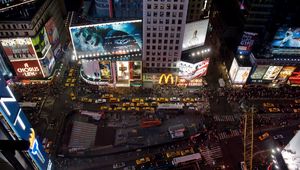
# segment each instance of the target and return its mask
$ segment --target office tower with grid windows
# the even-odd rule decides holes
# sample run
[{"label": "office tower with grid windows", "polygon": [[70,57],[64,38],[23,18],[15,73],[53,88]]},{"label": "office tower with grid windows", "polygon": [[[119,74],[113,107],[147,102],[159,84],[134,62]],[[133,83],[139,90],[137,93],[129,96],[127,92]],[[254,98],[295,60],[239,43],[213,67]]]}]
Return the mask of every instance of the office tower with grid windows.
[{"label": "office tower with grid windows", "polygon": [[146,72],[157,72],[172,71],[176,69],[176,62],[181,59],[182,43],[184,34],[184,30],[186,22],[186,18],[188,6],[188,0],[144,0],[143,3],[143,65]]}]

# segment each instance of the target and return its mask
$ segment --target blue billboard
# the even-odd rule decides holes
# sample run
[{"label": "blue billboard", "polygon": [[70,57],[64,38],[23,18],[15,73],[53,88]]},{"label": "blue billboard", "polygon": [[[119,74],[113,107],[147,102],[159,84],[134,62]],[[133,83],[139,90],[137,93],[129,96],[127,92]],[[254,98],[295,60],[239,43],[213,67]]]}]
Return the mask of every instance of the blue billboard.
[{"label": "blue billboard", "polygon": [[72,40],[77,56],[84,55],[82,56],[88,55],[92,55],[94,56],[101,53],[105,55],[112,54],[127,54],[132,52],[141,51],[142,47],[142,24],[141,20],[134,20],[136,21],[131,21],[117,22],[101,24],[89,25],[73,27],[70,28],[70,32]]},{"label": "blue billboard", "polygon": [[5,119],[17,137],[15,140],[25,140],[29,141],[30,145],[30,147],[28,151],[27,151],[33,161],[35,166],[39,169],[43,170],[47,169],[51,169],[52,164],[44,150],[44,149],[41,142],[35,133],[24,113],[20,107],[13,94],[9,87],[7,85],[1,73],[0,76],[0,89],[1,93],[0,98],[0,113]]},{"label": "blue billboard", "polygon": [[278,29],[276,33],[273,41],[272,44],[273,47],[282,48],[300,48],[300,28],[296,28],[296,29],[286,27],[282,27]]}]

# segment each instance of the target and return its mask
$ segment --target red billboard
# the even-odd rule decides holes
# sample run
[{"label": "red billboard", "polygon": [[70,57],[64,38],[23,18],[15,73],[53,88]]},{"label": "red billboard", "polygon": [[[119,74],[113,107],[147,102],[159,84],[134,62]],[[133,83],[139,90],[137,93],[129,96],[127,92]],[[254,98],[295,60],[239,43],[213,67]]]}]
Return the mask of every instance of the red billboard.
[{"label": "red billboard", "polygon": [[42,69],[40,67],[38,60],[28,60],[26,61],[17,61],[11,62],[16,73],[18,78],[22,79],[35,78],[43,78]]}]

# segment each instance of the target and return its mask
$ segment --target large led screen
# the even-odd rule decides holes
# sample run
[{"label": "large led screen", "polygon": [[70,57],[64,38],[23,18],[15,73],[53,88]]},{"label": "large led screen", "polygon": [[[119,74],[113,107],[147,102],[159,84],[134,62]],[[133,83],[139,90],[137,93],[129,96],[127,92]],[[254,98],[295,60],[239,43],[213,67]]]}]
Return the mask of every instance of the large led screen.
[{"label": "large led screen", "polygon": [[1,39],[0,41],[5,52],[10,61],[16,60],[20,60],[24,59],[24,60],[36,58],[36,56],[30,38],[11,38],[7,39]]},{"label": "large led screen", "polygon": [[244,32],[239,45],[237,50],[240,55],[248,55],[252,49],[252,48],[254,44],[255,38],[256,40],[257,33],[248,32]]},{"label": "large led screen", "polygon": [[109,53],[114,54],[125,54],[130,53],[134,51],[142,49],[142,24],[141,20],[136,20],[134,21],[118,22],[101,24],[72,27],[70,28],[70,32],[73,42],[74,47],[77,55],[101,53],[105,54]]},{"label": "large led screen", "polygon": [[269,67],[264,76],[263,77],[264,80],[274,80],[280,72],[282,68],[282,66],[269,66]]},{"label": "large led screen", "polygon": [[229,73],[230,79],[233,81],[234,80],[239,67],[237,62],[235,58],[234,57]]},{"label": "large led screen", "polygon": [[203,20],[186,24],[185,29],[183,41],[183,47],[182,45],[183,50],[185,50],[203,45],[204,45],[205,39],[206,37],[209,20],[207,19],[205,20]]},{"label": "large led screen", "polygon": [[256,69],[252,75],[251,76],[250,75],[251,79],[256,80],[261,80],[263,77],[268,68],[268,66],[266,65],[258,65],[256,68]]},{"label": "large led screen", "polygon": [[50,47],[50,45],[47,34],[45,28],[42,28],[37,34],[36,36],[32,38],[32,43],[36,52],[37,56],[40,58],[42,58],[46,53]]},{"label": "large led screen", "polygon": [[292,75],[292,74],[296,68],[297,67],[291,66],[287,66],[283,67],[277,78],[279,80],[285,80]]},{"label": "large led screen", "polygon": [[101,79],[104,80],[110,80],[111,78],[111,65],[110,61],[100,61],[100,67]]},{"label": "large led screen", "polygon": [[239,67],[239,68],[236,74],[234,81],[234,83],[241,84],[247,83],[246,82],[251,70],[251,67]]},{"label": "large led screen", "polygon": [[142,62],[140,61],[131,61],[129,62],[130,70],[130,79],[133,80],[138,80],[142,79]]},{"label": "large led screen", "polygon": [[24,79],[25,78],[42,78],[43,76],[42,71],[39,64],[38,60],[29,60],[25,61],[17,61],[11,62],[16,73],[18,78]]},{"label": "large led screen", "polygon": [[276,33],[273,41],[272,44],[273,47],[286,48],[300,48],[300,28],[296,28],[296,29],[285,27],[281,27],[283,28],[279,28]]},{"label": "large led screen", "polygon": [[127,61],[118,61],[116,62],[117,66],[117,74],[118,80],[128,80],[129,78],[129,62]]},{"label": "large led screen", "polygon": [[99,61],[95,60],[82,60],[82,65],[84,73],[88,78],[95,78],[100,79],[101,77],[101,73],[100,68]]},{"label": "large led screen", "polygon": [[45,75],[49,76],[47,75],[50,75],[53,70],[55,64],[55,60],[53,54],[53,52],[49,49],[44,58],[40,59],[40,63],[42,67],[45,74]]},{"label": "large led screen", "polygon": [[195,78],[201,77],[206,75],[208,66],[209,64],[209,59],[207,59],[200,62],[194,64],[186,62],[181,61],[177,63],[177,67],[179,68],[179,72],[178,73],[179,77],[184,79],[187,80],[191,80]]}]

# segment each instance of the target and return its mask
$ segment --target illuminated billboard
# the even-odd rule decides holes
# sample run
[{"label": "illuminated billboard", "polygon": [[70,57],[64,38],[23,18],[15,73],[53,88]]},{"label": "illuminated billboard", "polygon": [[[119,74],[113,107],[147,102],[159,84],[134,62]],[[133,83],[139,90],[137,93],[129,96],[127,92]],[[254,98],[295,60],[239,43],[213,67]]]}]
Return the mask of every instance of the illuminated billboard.
[{"label": "illuminated billboard", "polygon": [[49,42],[47,34],[45,28],[42,28],[37,34],[35,37],[31,38],[32,42],[32,46],[33,45],[37,55],[40,58],[42,58],[46,53],[51,46]]},{"label": "illuminated billboard", "polygon": [[111,74],[111,65],[110,61],[101,61],[99,62],[100,66],[100,70],[101,78],[103,80],[110,80],[112,75]]},{"label": "illuminated billboard", "polygon": [[70,32],[73,43],[77,56],[88,54],[105,54],[103,55],[112,54],[126,54],[131,53],[135,51],[140,51],[142,48],[142,24],[141,20],[137,20],[133,21],[117,22],[110,23],[90,25],[73,27],[70,28]]},{"label": "illuminated billboard", "polygon": [[246,83],[247,80],[251,70],[251,67],[239,67],[234,80],[233,83],[238,84],[242,84]]},{"label": "illuminated billboard", "polygon": [[129,63],[130,75],[130,79],[133,80],[138,80],[142,79],[142,62],[140,61],[130,61]]},{"label": "illuminated billboard", "polygon": [[43,78],[43,75],[42,70],[39,64],[39,61],[37,60],[27,60],[25,61],[15,61],[11,62],[16,73],[18,78],[24,79],[25,78]]},{"label": "illuminated billboard", "polygon": [[127,61],[118,61],[116,62],[117,66],[117,79],[120,80],[128,80],[129,78],[129,62]]},{"label": "illuminated billboard", "polygon": [[50,18],[46,24],[45,25],[45,29],[48,36],[49,43],[53,46],[55,46],[56,47],[59,43],[59,36],[57,28],[55,22],[53,18]]},{"label": "illuminated billboard", "polygon": [[39,60],[44,72],[46,76],[49,76],[53,70],[55,63],[55,61],[52,50],[48,49],[48,51],[44,57],[45,58],[39,59]]},{"label": "illuminated billboard", "polygon": [[264,80],[274,80],[280,72],[282,68],[282,66],[269,66],[269,67],[264,76],[263,77]]},{"label": "illuminated billboard", "polygon": [[262,79],[268,68],[268,66],[266,65],[258,65],[256,68],[256,69],[252,75],[249,77],[254,80],[258,80]]},{"label": "illuminated billboard", "polygon": [[10,129],[7,129],[16,136],[15,140],[25,140],[29,141],[30,145],[29,149],[27,152],[31,159],[35,163],[34,169],[41,169],[39,170],[51,169],[52,164],[44,150],[43,146],[38,136],[35,132],[18,103],[11,90],[6,84],[1,72],[0,77],[0,88],[1,93],[0,98],[0,115],[3,116],[7,123]]},{"label": "illuminated billboard", "polygon": [[287,80],[288,77],[290,77],[296,68],[297,67],[291,66],[287,66],[283,67],[277,78],[279,80]]},{"label": "illuminated billboard", "polygon": [[237,49],[239,55],[249,55],[251,51],[254,44],[255,38],[256,40],[257,33],[248,32],[244,32],[239,45]]},{"label": "illuminated billboard", "polygon": [[235,58],[234,57],[229,73],[230,79],[233,81],[234,80],[237,73],[239,67],[237,62]]},{"label": "illuminated billboard", "polygon": [[82,65],[84,73],[88,78],[99,79],[101,79],[101,73],[100,68],[99,61],[95,60],[82,60]]},{"label": "illuminated billboard", "polygon": [[0,11],[4,11],[17,6],[26,4],[28,3],[36,1],[34,0],[3,0],[1,1],[0,2]]},{"label": "illuminated billboard", "polygon": [[182,45],[183,50],[185,50],[196,47],[204,45],[204,44],[206,37],[209,20],[210,19],[206,19],[204,20],[198,21],[186,24],[185,29],[183,41],[183,47]]},{"label": "illuminated billboard", "polygon": [[178,76],[186,80],[191,80],[200,77],[205,76],[207,72],[207,70],[209,63],[209,59],[207,59],[200,62],[194,64],[186,62],[181,61],[177,63],[177,68],[179,69]]},{"label": "illuminated billboard", "polygon": [[30,38],[11,38],[7,39],[1,39],[0,41],[4,50],[5,54],[6,54],[10,61],[17,60],[24,60],[36,58],[36,56],[33,48],[32,43]]},{"label": "illuminated billboard", "polygon": [[295,28],[281,27],[283,28],[279,28],[276,33],[274,39],[272,43],[272,46],[278,48],[300,48],[300,28],[293,29]]},{"label": "illuminated billboard", "polygon": [[299,71],[297,72],[293,72],[291,76],[290,75],[289,80],[290,84],[295,84],[299,85],[300,83],[300,72]]}]

